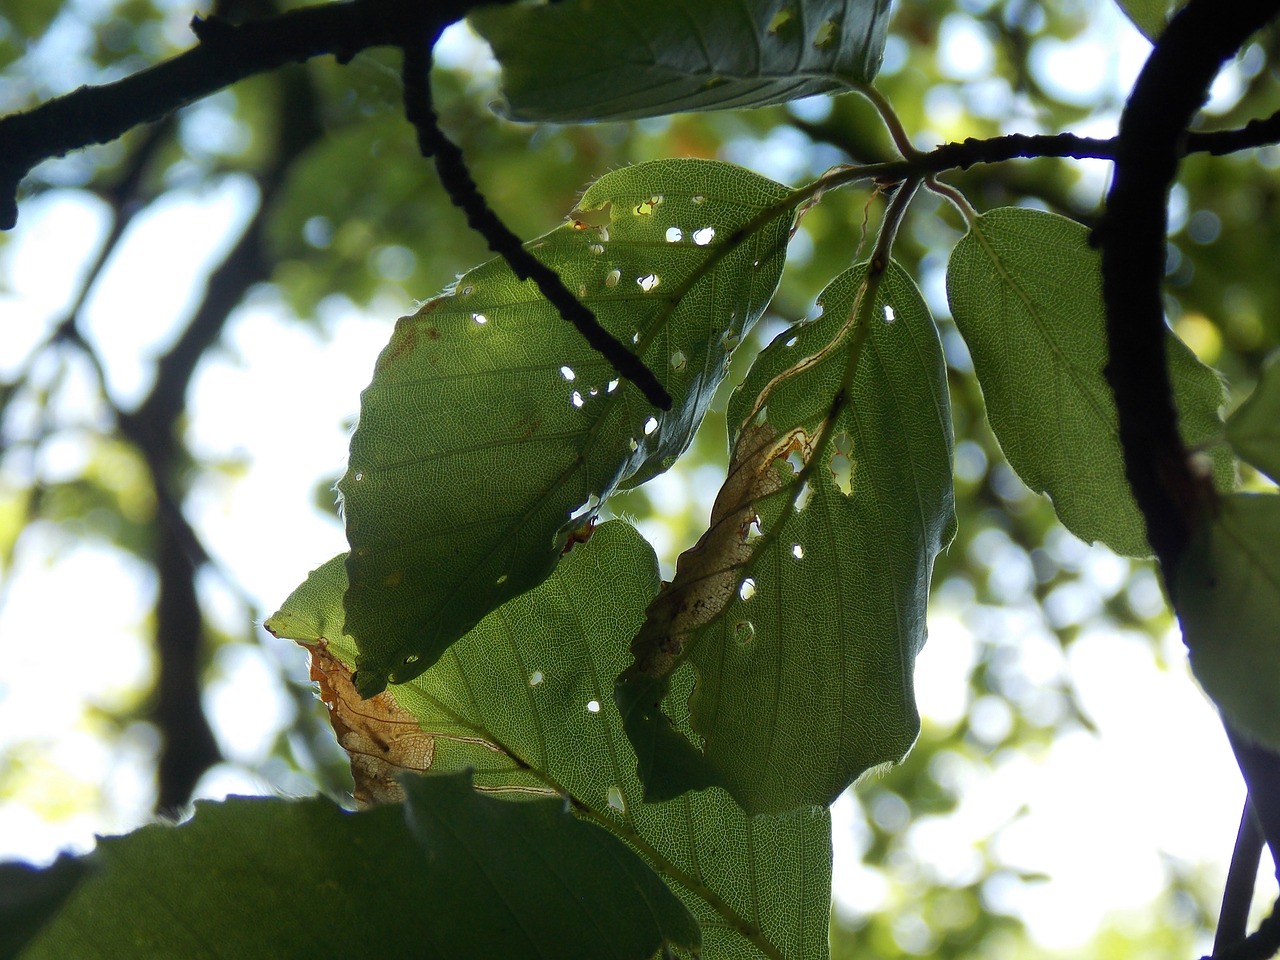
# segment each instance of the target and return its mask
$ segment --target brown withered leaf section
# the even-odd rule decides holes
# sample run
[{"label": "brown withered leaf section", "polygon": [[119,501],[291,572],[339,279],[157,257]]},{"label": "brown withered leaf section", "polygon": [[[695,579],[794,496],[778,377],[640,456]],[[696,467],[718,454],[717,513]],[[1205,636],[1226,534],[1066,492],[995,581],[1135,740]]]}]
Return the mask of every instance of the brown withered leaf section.
[{"label": "brown withered leaf section", "polygon": [[310,677],[317,682],[338,742],[349,755],[354,781],[354,796],[359,808],[402,802],[405,793],[394,777],[403,771],[424,772],[432,765],[435,749],[435,737],[422,729],[415,717],[396,702],[388,691],[366,700],[360,698],[352,681],[352,670],[329,653],[323,640],[308,648],[311,655]]},{"label": "brown withered leaf section", "polygon": [[735,446],[728,474],[713,507],[709,528],[694,546],[680,555],[674,580],[659,593],[646,610],[646,620],[630,646],[636,661],[626,673],[655,678],[665,677],[674,669],[691,634],[719,617],[739,589],[744,567],[757,549],[750,532],[759,521],[755,504],[781,489],[787,481],[785,472],[774,466],[796,451],[807,457],[808,436],[798,429],[779,439],[776,430],[767,422],[745,426]]}]

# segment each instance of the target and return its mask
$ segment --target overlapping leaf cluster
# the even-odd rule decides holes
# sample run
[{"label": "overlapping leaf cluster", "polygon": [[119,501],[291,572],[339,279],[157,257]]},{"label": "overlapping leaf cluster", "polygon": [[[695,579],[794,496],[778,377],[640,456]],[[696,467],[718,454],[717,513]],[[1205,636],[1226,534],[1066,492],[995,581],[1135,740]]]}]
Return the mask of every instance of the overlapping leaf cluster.
[{"label": "overlapping leaf cluster", "polygon": [[[601,502],[666,470],[688,447],[738,345],[764,311],[778,284],[797,208],[822,190],[792,189],[721,161],[655,160],[603,175],[559,227],[526,245],[663,381],[675,404],[657,412],[499,259],[479,266],[397,325],[364,395],[342,490],[350,552],[315,570],[266,626],[309,647],[338,738],[352,759],[365,812],[347,815],[328,803],[241,802],[199,811],[193,823],[105,844],[90,862],[102,875],[57,886],[50,899],[68,904],[26,955],[67,956],[107,937],[142,958],[193,952],[223,931],[290,952],[378,949],[436,956],[573,956],[825,957],[830,893],[830,821],[824,807],[868,769],[902,759],[920,730],[911,673],[924,641],[932,564],[955,532],[947,371],[936,327],[914,282],[895,263],[877,258],[842,272],[820,296],[821,314],[778,335],[729,399],[731,462],[706,531],[661,585],[652,548],[622,520],[591,527]],[[551,5],[488,9],[474,18],[504,64],[507,113],[516,119],[581,122],[766,104],[870,83],[884,51],[887,0],[734,0],[701,4],[571,0]],[[972,215],[947,269],[948,298],[1008,463],[1076,535],[1137,557],[1149,550],[1125,477],[1106,365],[1098,259],[1079,224],[1036,211],[1008,208]],[[1174,581],[1198,677],[1227,714],[1256,739],[1280,744],[1271,698],[1280,677],[1273,637],[1280,594],[1280,498],[1237,494],[1222,498]],[[1236,455],[1275,478],[1280,388],[1274,369],[1225,426],[1222,381],[1170,333],[1169,364],[1185,443],[1205,449],[1218,487],[1233,487]],[[272,893],[251,906],[215,902],[195,920],[175,903],[206,890],[173,870],[180,855],[214,864],[214,880],[235,887],[243,863]],[[125,920],[109,907],[159,878],[154,904]],[[1133,19],[1155,33],[1168,4],[1130,3]]]},{"label": "overlapping leaf cluster", "polygon": [[[830,866],[829,817],[824,809],[802,808],[786,816],[749,818],[723,791],[687,794],[663,804],[645,804],[620,716],[610,697],[614,677],[627,665],[627,641],[636,632],[659,583],[653,550],[629,524],[612,520],[597,528],[588,542],[574,547],[544,584],[496,609],[421,676],[387,692],[418,724],[395,735],[383,727],[381,757],[403,757],[402,743],[432,775],[472,771],[479,790],[509,798],[564,796],[578,815],[601,825],[645,857],[698,919],[707,956],[756,956],[819,957],[825,955]],[[340,558],[315,571],[266,626],[349,663],[355,660],[355,644],[341,632],[344,575]],[[570,881],[602,900],[626,899],[627,888],[588,871]],[[485,901],[479,897],[458,922],[484,923]]]},{"label": "overlapping leaf cluster", "polygon": [[609,173],[591,186],[565,224],[527,246],[556,271],[602,323],[658,372],[674,401],[672,411],[656,411],[567,325],[530,282],[520,280],[498,259],[464,274],[450,291],[400,321],[363,396],[347,472],[340,484],[350,545],[346,628],[360,645],[357,685],[365,696],[420,674],[491,609],[542,582],[555,566],[570,528],[621,484],[638,482],[663,470],[686,449],[725,371],[729,354],[758,318],[778,285],[792,213],[786,188],[740,168],[708,161],[669,159]]}]

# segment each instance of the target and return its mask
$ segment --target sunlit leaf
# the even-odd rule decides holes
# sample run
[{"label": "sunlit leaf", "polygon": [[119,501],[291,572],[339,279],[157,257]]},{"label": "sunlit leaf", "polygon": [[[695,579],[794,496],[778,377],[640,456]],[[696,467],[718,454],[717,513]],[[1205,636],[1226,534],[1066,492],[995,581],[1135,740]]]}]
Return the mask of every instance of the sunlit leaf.
[{"label": "sunlit leaf", "polygon": [[1245,734],[1273,749],[1280,749],[1280,713],[1276,708],[1280,679],[1280,495],[1234,494],[1220,498],[1216,515],[1202,524],[1175,576],[1175,598],[1194,674],[1228,719]]},{"label": "sunlit leaf", "polygon": [[1146,38],[1154,42],[1159,38],[1172,14],[1184,4],[1186,0],[1115,0],[1121,10]]},{"label": "sunlit leaf", "polygon": [[[826,810],[803,809],[785,817],[749,817],[722,791],[709,791],[662,804],[645,803],[619,715],[609,695],[613,678],[626,664],[626,642],[638,626],[659,582],[652,548],[626,523],[601,523],[588,542],[576,545],[545,584],[491,613],[427,672],[389,693],[434,736],[432,773],[474,768],[478,789],[516,795],[546,792],[552,784],[575,797],[582,815],[601,823],[642,851],[701,923],[704,957],[748,958],[771,956],[826,958],[830,886],[830,826]],[[341,619],[341,589],[300,589],[285,605],[286,614],[311,645],[317,641],[312,626]],[[327,636],[329,650],[350,663],[356,652],[350,637]]]},{"label": "sunlit leaf", "polygon": [[[820,319],[783,333],[764,351],[730,402],[729,423],[741,425],[727,477],[702,540],[679,559],[675,581],[656,598],[632,647],[637,661],[619,681],[618,697],[649,797],[659,800],[708,783],[724,785],[749,812],[775,812],[806,804],[826,804],[866,769],[904,757],[920,727],[912,687],[913,660],[925,641],[925,609],[933,559],[954,533],[950,466],[951,432],[943,359],[936,329],[913,282],[895,264],[863,296],[866,267],[855,267],[835,280],[823,294]],[[693,696],[671,694],[658,710],[672,672],[686,662],[697,672]],[[667,720],[684,716],[686,700],[694,742]],[[833,421],[829,419],[836,397],[844,398]]]},{"label": "sunlit leaf", "polygon": [[[988,419],[1009,463],[1031,490],[1049,495],[1061,522],[1081,540],[1102,542],[1121,555],[1149,556],[1144,522],[1126,481],[1113,394],[1103,375],[1107,354],[1099,253],[1088,244],[1086,227],[1054,214],[1020,208],[999,208],[979,217],[952,252],[946,280],[953,317],[969,348],[986,403]],[[1170,332],[1165,344],[1183,439],[1190,446],[1222,437],[1223,386],[1215,371],[1199,362],[1186,346]],[[1215,483],[1226,490],[1234,483],[1230,454],[1220,449],[1213,452]]]},{"label": "sunlit leaf", "polygon": [[641,5],[622,0],[571,0],[551,5],[515,5],[475,10],[470,21],[492,46],[504,72],[505,114],[514,119],[563,122],[631,119],[685,111],[755,107],[848,88],[851,83],[871,81],[878,72],[886,39],[890,5],[886,0],[649,0]]},{"label": "sunlit leaf", "polygon": [[1261,378],[1253,393],[1232,415],[1227,422],[1226,435],[1232,447],[1238,456],[1275,480],[1280,481],[1280,362],[1272,361],[1264,370]]},{"label": "sunlit leaf", "polygon": [[529,245],[596,313],[601,323],[641,355],[675,399],[667,414],[650,407],[527,282],[518,282],[503,261],[492,261],[460,277],[454,290],[399,321],[362,400],[347,473],[340,482],[350,543],[346,628],[360,647],[356,686],[364,697],[421,673],[487,612],[545,579],[559,557],[572,516],[582,516],[623,482],[662,471],[686,448],[726,369],[728,353],[761,314],[778,283],[791,219],[786,188],[728,163],[669,159],[618,170],[600,179],[583,195],[576,218]]},{"label": "sunlit leaf", "polygon": [[649,957],[665,943],[686,947],[698,945],[697,924],[641,859],[605,831],[569,815],[560,799],[513,803],[478,795],[467,775],[406,779],[407,803],[353,815],[324,800],[231,799],[221,804],[199,803],[194,818],[181,826],[150,825],[124,837],[104,839],[85,861],[95,869],[24,955],[24,959],[112,956],[136,960],[384,956],[488,960],[493,957]]}]

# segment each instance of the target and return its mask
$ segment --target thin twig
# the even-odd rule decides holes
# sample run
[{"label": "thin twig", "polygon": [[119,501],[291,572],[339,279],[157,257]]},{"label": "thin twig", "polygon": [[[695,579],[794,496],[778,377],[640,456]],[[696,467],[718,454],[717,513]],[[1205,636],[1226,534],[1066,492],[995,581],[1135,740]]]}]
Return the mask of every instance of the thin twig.
[{"label": "thin twig", "polygon": [[1280,753],[1252,742],[1227,724],[1228,738],[1249,790],[1249,798],[1258,824],[1271,851],[1273,862],[1280,876]]},{"label": "thin twig", "polygon": [[1251,803],[1246,795],[1223,895],[1213,949],[1213,956],[1221,956],[1228,948],[1246,939],[1249,910],[1252,904],[1257,873],[1264,844],[1264,838]]},{"label": "thin twig", "polygon": [[884,97],[872,83],[862,83],[853,87],[872,103],[890,135],[898,151],[904,158],[914,161],[919,159],[923,153],[911,143],[910,138],[888,99]]},{"label": "thin twig", "polygon": [[[935,173],[953,169],[966,169],[980,163],[998,163],[1013,159],[1058,158],[1116,160],[1120,137],[1102,138],[1082,137],[1068,133],[1034,135],[1014,134],[984,139],[972,138],[939,146],[921,157],[921,162]],[[1202,153],[1218,156],[1280,142],[1280,110],[1266,118],[1252,121],[1242,128],[1216,131],[1191,132],[1177,148],[1179,155]]]},{"label": "thin twig", "polygon": [[1202,960],[1268,960],[1280,952],[1280,902],[1273,906],[1272,913],[1262,922],[1254,933],[1219,952],[1216,948],[1212,956]]},{"label": "thin twig", "polygon": [[542,294],[583,337],[591,347],[603,356],[621,376],[633,382],[651,404],[667,411],[673,406],[670,395],[643,361],[600,325],[596,317],[565,285],[558,273],[535,257],[489,206],[470,174],[460,149],[442,131],[432,105],[429,81],[431,49],[435,36],[430,41],[406,45],[403,50],[403,81],[406,116],[417,132],[419,147],[424,156],[432,158],[441,182],[454,204],[464,212],[470,226],[487,240],[491,249],[501,255],[519,279],[533,281]]},{"label": "thin twig", "polygon": [[1169,577],[1188,546],[1193,527],[1214,500],[1212,485],[1191,471],[1177,425],[1165,355],[1165,327],[1161,288],[1166,260],[1167,198],[1183,152],[1187,126],[1205,101],[1209,86],[1224,62],[1280,9],[1280,0],[1240,0],[1225,7],[1210,0],[1193,0],[1173,18],[1147,61],[1121,117],[1115,152],[1115,173],[1104,219],[1094,237],[1102,248],[1103,287],[1110,355],[1107,377],[1115,393],[1127,476],[1147,526],[1148,540]]}]

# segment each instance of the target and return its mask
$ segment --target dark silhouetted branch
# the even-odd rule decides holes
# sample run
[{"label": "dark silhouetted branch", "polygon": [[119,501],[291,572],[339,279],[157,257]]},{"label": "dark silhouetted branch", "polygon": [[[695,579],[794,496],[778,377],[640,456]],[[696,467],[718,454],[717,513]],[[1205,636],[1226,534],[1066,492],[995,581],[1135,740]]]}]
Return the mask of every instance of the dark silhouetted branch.
[{"label": "dark silhouetted branch", "polygon": [[1245,0],[1226,6],[1208,0],[1194,0],[1172,20],[1154,49],[1123,112],[1115,155],[1115,173],[1105,216],[1095,237],[1101,246],[1110,358],[1107,376],[1115,392],[1127,475],[1148,526],[1148,539],[1167,573],[1171,573],[1185,550],[1195,521],[1212,498],[1212,488],[1192,473],[1178,431],[1164,349],[1165,327],[1161,289],[1166,259],[1167,197],[1187,140],[1186,128],[1207,97],[1208,88],[1223,63],[1280,9],[1280,0]]},{"label": "dark silhouetted branch", "polygon": [[18,185],[36,163],[92,144],[109,142],[135,126],[159,119],[175,110],[246,77],[328,53],[345,63],[363,48],[397,45],[405,52],[405,97],[407,116],[415,126],[424,155],[433,157],[445,188],[470,222],[522,279],[532,279],[550,302],[620,374],[635,383],[653,405],[670,410],[672,399],[645,364],[599,324],[593,313],[577,300],[555,272],[532,256],[487,204],[466,169],[460,150],[442,134],[431,106],[429,86],[430,50],[444,28],[473,8],[501,0],[449,0],[430,4],[400,0],[350,0],[296,11],[238,25],[216,17],[194,19],[191,26],[199,41],[196,47],[168,61],[111,84],[80,89],[29,111],[0,119],[0,230],[16,224]]},{"label": "dark silhouetted branch", "polygon": [[[1115,160],[1120,146],[1120,137],[1102,139],[1083,137],[1065,133],[1053,135],[1028,135],[1016,134],[980,140],[972,138],[940,146],[926,155],[928,165],[935,173],[951,169],[965,169],[979,163],[997,163],[1019,158],[1055,157],[1081,159],[1089,158]],[[1218,156],[1280,142],[1280,111],[1269,117],[1251,122],[1239,129],[1189,133],[1178,145],[1178,156],[1195,153],[1207,153]]]},{"label": "dark silhouetted branch", "polygon": [[1280,754],[1251,742],[1229,726],[1226,731],[1249,790],[1249,796],[1258,824],[1269,847],[1278,878],[1280,878]]},{"label": "dark silhouetted branch", "polygon": [[1246,797],[1226,881],[1215,936],[1213,954],[1219,956],[1232,946],[1246,939],[1248,922],[1264,840],[1252,802]]},{"label": "dark silhouetted branch", "polygon": [[[157,610],[157,642],[162,656],[154,718],[165,734],[165,748],[160,757],[158,809],[169,810],[185,804],[200,775],[220,756],[201,707],[200,680],[204,660],[203,623],[196,600],[194,576],[202,559],[191,555],[183,533],[189,529],[181,511],[186,456],[178,429],[186,407],[186,394],[197,365],[221,335],[228,317],[253,285],[269,280],[273,263],[265,250],[265,237],[271,204],[295,161],[323,135],[310,85],[302,73],[283,78],[284,95],[278,114],[279,146],[270,167],[259,180],[261,198],[257,212],[227,256],[210,276],[198,308],[177,342],[159,361],[154,387],[135,413],[122,416],[121,431],[142,450],[151,470],[156,490],[166,493],[177,512],[160,525],[156,564],[162,582]],[[173,607],[166,607],[166,588],[172,593]]]},{"label": "dark silhouetted branch", "polygon": [[1280,902],[1273,909],[1271,914],[1261,923],[1256,931],[1247,937],[1213,953],[1207,960],[1268,960],[1280,952],[1280,911]]},{"label": "dark silhouetted branch", "polygon": [[441,182],[455,205],[465,213],[470,226],[487,240],[491,249],[503,257],[517,277],[534,282],[542,294],[577,330],[592,348],[602,355],[620,375],[632,381],[650,403],[664,410],[672,409],[671,397],[650,369],[615,337],[602,327],[592,312],[567,288],[558,274],[523,247],[520,240],[491,209],[471,177],[459,147],[443,134],[432,105],[429,83],[431,42],[404,47],[403,76],[406,116],[416,128],[420,152],[433,159]]},{"label": "dark silhouetted branch", "polygon": [[[1161,288],[1166,263],[1167,200],[1187,139],[1186,128],[1207,99],[1209,88],[1221,67],[1251,35],[1280,13],[1280,0],[1244,0],[1224,5],[1211,0],[1193,0],[1171,20],[1143,69],[1121,116],[1113,182],[1104,219],[1094,237],[1102,249],[1103,286],[1110,356],[1106,374],[1115,394],[1121,441],[1129,483],[1146,522],[1148,538],[1170,585],[1198,524],[1216,498],[1210,481],[1192,472],[1178,429],[1165,353],[1165,326]],[[1280,864],[1280,754],[1248,742],[1226,724],[1260,827],[1276,862]],[[1280,922],[1269,919],[1265,938],[1245,941],[1266,946]],[[1170,590],[1175,609],[1179,598]]]},{"label": "dark silhouetted branch", "polygon": [[110,84],[83,87],[24,112],[0,119],[0,229],[9,229],[17,222],[17,185],[37,163],[92,145],[110,142],[136,126],[158,120],[176,110],[247,77],[328,53],[345,63],[363,49],[379,46],[400,46],[425,16],[438,23],[440,29],[464,15],[468,10],[494,0],[438,0],[429,4],[415,0],[351,0],[298,9],[270,18],[236,25],[215,17],[193,20],[192,27],[200,43],[183,54]]}]

